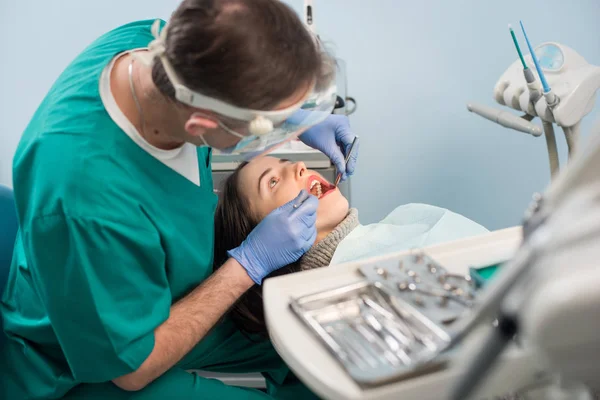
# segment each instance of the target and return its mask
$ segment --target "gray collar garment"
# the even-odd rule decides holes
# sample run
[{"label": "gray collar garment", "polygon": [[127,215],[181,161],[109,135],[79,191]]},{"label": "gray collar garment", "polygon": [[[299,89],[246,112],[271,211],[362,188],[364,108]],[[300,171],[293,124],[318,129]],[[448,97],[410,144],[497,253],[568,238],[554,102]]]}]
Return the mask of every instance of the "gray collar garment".
[{"label": "gray collar garment", "polygon": [[306,270],[328,266],[338,245],[352,230],[358,226],[359,222],[357,209],[351,208],[343,221],[330,233],[326,237],[310,248],[300,260],[300,270]]}]

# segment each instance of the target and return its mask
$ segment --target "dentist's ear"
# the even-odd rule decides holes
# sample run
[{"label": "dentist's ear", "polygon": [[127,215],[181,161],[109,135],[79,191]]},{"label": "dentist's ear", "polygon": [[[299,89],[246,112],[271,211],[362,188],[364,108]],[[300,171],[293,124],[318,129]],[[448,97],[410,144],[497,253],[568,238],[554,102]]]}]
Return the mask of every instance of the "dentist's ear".
[{"label": "dentist's ear", "polygon": [[192,114],[185,124],[185,129],[187,133],[193,136],[201,136],[205,134],[208,130],[215,129],[219,126],[217,122],[208,118],[204,115],[200,114]]}]

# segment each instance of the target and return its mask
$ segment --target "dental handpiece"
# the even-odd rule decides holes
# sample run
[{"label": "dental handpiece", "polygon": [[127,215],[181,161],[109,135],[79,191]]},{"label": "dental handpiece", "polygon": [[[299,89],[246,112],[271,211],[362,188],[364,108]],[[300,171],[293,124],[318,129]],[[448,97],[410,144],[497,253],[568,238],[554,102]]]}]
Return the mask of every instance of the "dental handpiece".
[{"label": "dental handpiece", "polygon": [[[349,150],[346,156],[345,161],[346,166],[348,162],[353,151],[355,147],[355,145],[358,139],[358,135],[357,137],[356,135],[352,142]],[[343,174],[339,173],[338,174],[335,181],[334,186],[337,187],[341,179],[342,175]]]}]

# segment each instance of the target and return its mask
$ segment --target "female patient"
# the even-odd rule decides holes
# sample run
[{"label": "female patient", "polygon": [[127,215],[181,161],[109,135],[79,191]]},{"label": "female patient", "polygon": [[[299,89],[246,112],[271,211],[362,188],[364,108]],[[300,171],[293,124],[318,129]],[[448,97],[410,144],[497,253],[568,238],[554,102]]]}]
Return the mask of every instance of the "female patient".
[{"label": "female patient", "polygon": [[[296,163],[272,157],[260,157],[242,165],[225,181],[215,215],[215,269],[227,260],[227,251],[240,245],[256,225],[273,210],[294,199],[303,188],[319,198],[316,223],[317,237],[315,244],[299,261],[272,273],[270,277],[364,258],[396,251],[425,246],[488,232],[485,228],[464,217],[441,208],[420,204],[411,204],[398,207],[381,222],[364,226],[359,224],[358,211],[349,207],[347,199],[331,184],[315,171],[310,170],[301,162]],[[249,333],[266,334],[262,302],[261,286],[256,285],[241,298],[232,311],[232,317],[242,330]]]}]

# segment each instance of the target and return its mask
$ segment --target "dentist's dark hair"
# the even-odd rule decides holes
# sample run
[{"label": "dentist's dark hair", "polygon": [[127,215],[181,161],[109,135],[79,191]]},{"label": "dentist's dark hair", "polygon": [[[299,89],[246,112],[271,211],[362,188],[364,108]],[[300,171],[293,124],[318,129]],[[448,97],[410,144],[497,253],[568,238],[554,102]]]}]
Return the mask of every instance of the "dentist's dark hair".
[{"label": "dentist's dark hair", "polygon": [[[278,104],[294,95],[299,89],[314,82],[317,87],[323,87],[331,81],[336,63],[323,49],[293,10],[280,0],[183,0],[172,16],[167,26],[166,55],[182,83],[197,92],[214,97],[240,107],[264,110],[272,109]],[[157,61],[153,65],[152,78],[161,93],[174,101],[175,93],[161,63]]]},{"label": "dentist's dark hair", "polygon": [[[240,173],[247,163],[242,163],[223,183],[219,197],[219,201],[215,213],[215,228],[214,271],[223,265],[228,258],[227,251],[239,246],[259,223],[260,219],[253,215],[248,206],[249,202],[240,191],[239,179]],[[234,305],[230,312],[230,316],[239,329],[248,334],[256,334],[264,337],[268,336],[266,328],[262,298],[262,286],[254,285]],[[273,272],[266,279],[272,277],[300,271],[300,263],[296,262]]]}]

